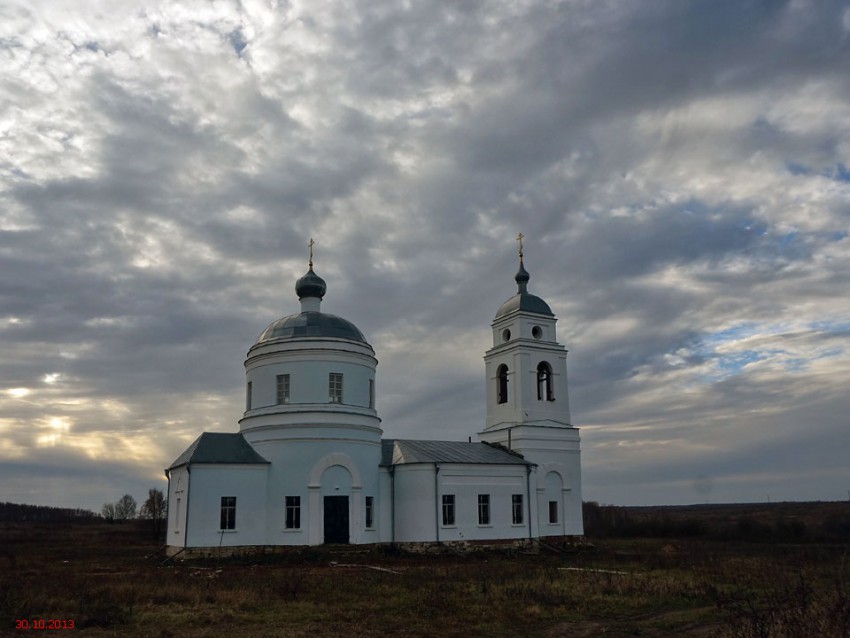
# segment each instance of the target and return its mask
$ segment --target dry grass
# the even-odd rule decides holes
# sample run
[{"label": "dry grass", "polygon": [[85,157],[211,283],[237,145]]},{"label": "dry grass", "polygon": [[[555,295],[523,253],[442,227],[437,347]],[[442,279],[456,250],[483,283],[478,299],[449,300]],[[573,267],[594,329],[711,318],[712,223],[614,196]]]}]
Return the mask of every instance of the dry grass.
[{"label": "dry grass", "polygon": [[[388,636],[596,636],[724,636],[745,638],[779,636],[850,636],[850,560],[846,544],[751,544],[683,539],[607,539],[574,554],[441,556],[421,557],[401,556],[380,550],[348,556],[313,550],[259,558],[171,564],[147,558],[157,547],[136,525],[7,525],[0,533],[0,635],[14,635],[15,618],[71,618],[89,636]],[[333,562],[385,567],[393,571],[333,566]]]}]

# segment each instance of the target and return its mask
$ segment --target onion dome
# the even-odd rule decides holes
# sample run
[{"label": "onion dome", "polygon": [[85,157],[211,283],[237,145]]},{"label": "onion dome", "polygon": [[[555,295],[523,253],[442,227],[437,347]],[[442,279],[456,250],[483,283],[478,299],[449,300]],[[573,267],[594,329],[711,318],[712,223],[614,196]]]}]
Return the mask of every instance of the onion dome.
[{"label": "onion dome", "polygon": [[301,300],[307,297],[323,298],[327,288],[326,282],[314,272],[311,264],[308,272],[296,281],[295,287],[296,293]]},{"label": "onion dome", "polygon": [[530,280],[530,274],[525,270],[524,265],[522,260],[520,260],[519,270],[515,276],[515,280],[518,286],[518,293],[521,294],[526,293],[528,281]]},{"label": "onion dome", "polygon": [[283,317],[270,324],[259,337],[255,345],[272,340],[306,338],[328,338],[352,340],[368,344],[362,332],[351,322],[335,315],[321,312],[321,301],[327,290],[326,282],[314,272],[311,262],[308,272],[296,281],[295,290],[301,302],[301,312]]},{"label": "onion dome", "polygon": [[555,316],[554,315],[547,303],[541,298],[527,292],[527,286],[530,276],[524,267],[522,259],[520,259],[520,266],[515,278],[518,288],[518,293],[506,301],[499,309],[496,314],[496,319],[515,311],[522,311],[551,316]]}]

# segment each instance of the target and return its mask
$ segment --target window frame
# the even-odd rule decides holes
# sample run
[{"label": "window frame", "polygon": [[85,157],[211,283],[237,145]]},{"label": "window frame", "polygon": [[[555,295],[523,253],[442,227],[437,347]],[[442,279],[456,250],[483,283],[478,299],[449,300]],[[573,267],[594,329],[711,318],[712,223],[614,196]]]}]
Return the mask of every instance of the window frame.
[{"label": "window frame", "polygon": [[374,496],[365,496],[364,505],[364,527],[367,529],[374,529],[375,525],[374,514]]},{"label": "window frame", "polygon": [[512,525],[524,525],[524,494],[512,494],[511,500],[512,514]]},{"label": "window frame", "polygon": [[301,530],[301,496],[285,496],[285,517],[284,526],[286,530]]},{"label": "window frame", "polygon": [[290,373],[276,374],[277,388],[277,405],[286,405],[290,403],[290,390],[291,388]]},{"label": "window frame", "polygon": [[220,522],[219,531],[234,531],[236,528],[236,505],[237,497],[233,496],[220,496]]},{"label": "window frame", "polygon": [[456,498],[455,494],[443,494],[441,500],[442,508],[442,527],[454,527],[456,524]]},{"label": "window frame", "polygon": [[477,503],[478,501],[478,526],[487,526],[491,525],[491,509],[490,494],[478,494]]},{"label": "window frame", "polygon": [[331,372],[328,377],[329,403],[342,404],[343,400],[344,385],[343,384],[343,373]]},{"label": "window frame", "polygon": [[557,500],[548,500],[549,520],[549,524],[554,525],[559,523],[559,509]]}]

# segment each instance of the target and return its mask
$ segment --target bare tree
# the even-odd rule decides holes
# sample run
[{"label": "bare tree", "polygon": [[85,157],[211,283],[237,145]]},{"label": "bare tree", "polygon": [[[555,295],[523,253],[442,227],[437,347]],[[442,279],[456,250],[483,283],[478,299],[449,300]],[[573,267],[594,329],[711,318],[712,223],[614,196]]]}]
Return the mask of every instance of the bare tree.
[{"label": "bare tree", "polygon": [[167,502],[161,489],[151,488],[149,492],[148,498],[142,506],[139,514],[140,518],[149,519],[152,521],[152,532],[154,537],[158,537],[161,531],[162,525],[166,515],[166,506]]},{"label": "bare tree", "polygon": [[101,513],[106,520],[110,522],[114,521],[116,517],[116,503],[105,503],[102,508]]},{"label": "bare tree", "polygon": [[119,501],[115,503],[115,516],[117,520],[125,521],[136,517],[137,504],[134,498],[130,495],[126,493]]}]

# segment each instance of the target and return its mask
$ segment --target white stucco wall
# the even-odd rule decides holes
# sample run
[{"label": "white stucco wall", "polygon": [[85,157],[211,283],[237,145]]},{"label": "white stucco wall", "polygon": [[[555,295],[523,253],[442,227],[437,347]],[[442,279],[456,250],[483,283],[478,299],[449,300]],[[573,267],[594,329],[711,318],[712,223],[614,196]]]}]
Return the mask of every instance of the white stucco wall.
[{"label": "white stucco wall", "polygon": [[189,492],[189,473],[184,466],[170,471],[168,487],[168,511],[166,544],[178,547],[185,547],[185,542],[187,507]]},{"label": "white stucco wall", "polygon": [[[449,527],[441,526],[440,536],[442,541],[465,540],[483,540],[529,538],[530,518],[528,514],[528,487],[526,466],[514,465],[452,465],[442,465],[439,473],[440,502],[443,494],[454,494],[456,505],[456,525]],[[479,525],[478,510],[478,495],[490,495],[490,523]],[[515,493],[523,499],[523,523],[514,525],[512,521],[512,497]]]},{"label": "white stucco wall", "polygon": [[395,467],[395,542],[423,542],[436,540],[436,516],[434,466],[429,463],[419,465],[403,465]]},{"label": "white stucco wall", "polygon": [[[266,465],[230,465],[194,465],[189,468],[190,493],[187,514],[189,518],[185,543],[191,547],[233,546],[265,544],[266,514],[266,484],[268,471]],[[236,525],[234,530],[220,530],[221,497],[236,496]]]},{"label": "white stucco wall", "polygon": [[[461,541],[528,538],[533,519],[529,514],[529,488],[526,465],[514,465],[440,464],[437,472],[434,464],[398,465],[395,470],[395,482],[396,542]],[[449,494],[455,496],[455,521],[453,525],[442,525],[442,497]],[[478,511],[478,495],[490,496],[490,521],[486,524],[479,524]],[[514,494],[522,495],[523,504],[523,522],[514,526],[512,520],[512,498]],[[531,497],[536,498],[535,486],[531,485]]]},{"label": "white stucco wall", "polygon": [[[266,544],[314,545],[324,543],[324,496],[344,496],[348,498],[349,542],[355,544],[379,542],[381,538],[380,513],[383,507],[379,479],[381,429],[374,403],[376,360],[372,348],[363,342],[327,337],[297,337],[266,341],[252,346],[245,363],[247,381],[251,383],[251,406],[240,421],[240,431],[257,452],[270,462],[267,496]],[[300,529],[293,530],[285,528],[286,496],[300,496]],[[330,373],[343,374],[342,403],[331,403],[328,389]],[[288,404],[277,404],[277,376],[281,374],[289,374],[290,394]],[[374,522],[371,528],[365,527],[366,496],[374,498]]]},{"label": "white stucco wall", "polygon": [[[537,493],[538,521],[541,536],[568,535],[583,535],[580,445],[579,429],[570,427],[518,425],[512,427],[478,433],[481,440],[502,445],[522,454],[525,459],[537,465],[536,484],[531,487]],[[554,495],[550,487],[547,496],[546,477],[551,472],[555,472],[562,482],[560,494]],[[559,515],[557,524],[549,524],[548,500],[557,500]]]}]

